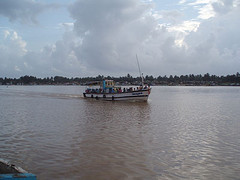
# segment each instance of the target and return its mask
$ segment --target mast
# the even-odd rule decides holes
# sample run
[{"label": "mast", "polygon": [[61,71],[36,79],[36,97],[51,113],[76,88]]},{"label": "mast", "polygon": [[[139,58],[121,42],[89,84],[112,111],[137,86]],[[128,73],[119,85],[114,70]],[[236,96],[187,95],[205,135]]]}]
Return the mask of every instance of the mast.
[{"label": "mast", "polygon": [[137,54],[136,53],[136,57],[139,71],[141,79],[142,79],[142,86],[144,86],[144,82],[143,73],[141,72],[139,63]]}]

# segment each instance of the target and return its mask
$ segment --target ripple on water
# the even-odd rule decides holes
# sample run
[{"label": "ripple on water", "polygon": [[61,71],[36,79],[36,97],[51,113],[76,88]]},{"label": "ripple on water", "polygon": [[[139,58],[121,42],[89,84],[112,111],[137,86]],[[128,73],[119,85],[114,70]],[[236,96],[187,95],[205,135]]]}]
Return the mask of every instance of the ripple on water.
[{"label": "ripple on water", "polygon": [[25,86],[21,87],[15,86],[8,89],[0,88],[0,96],[1,100],[0,107],[0,153],[2,157],[11,161],[37,175],[39,179],[195,179],[238,179],[240,162],[240,132],[239,116],[240,94],[238,89],[231,88],[179,87],[154,87],[148,103],[131,103],[91,101],[81,98],[82,87],[76,86]]}]

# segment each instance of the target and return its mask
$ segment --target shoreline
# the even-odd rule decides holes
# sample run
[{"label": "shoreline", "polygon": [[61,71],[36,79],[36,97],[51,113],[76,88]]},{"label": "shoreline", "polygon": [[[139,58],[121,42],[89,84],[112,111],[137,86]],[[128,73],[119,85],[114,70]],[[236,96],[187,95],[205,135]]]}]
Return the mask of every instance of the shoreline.
[{"label": "shoreline", "polygon": [[[180,87],[192,86],[193,87],[240,87],[240,84],[234,84],[230,83],[232,84],[228,84],[212,85],[195,85],[183,84],[171,85],[159,84],[151,85],[151,87],[163,86],[174,87],[174,86],[177,87],[177,86]],[[4,84],[0,84],[0,86],[8,86],[6,87],[11,86],[86,86],[88,85],[82,84],[6,84],[8,85]],[[132,84],[118,84],[118,86],[138,86],[140,85]]]}]

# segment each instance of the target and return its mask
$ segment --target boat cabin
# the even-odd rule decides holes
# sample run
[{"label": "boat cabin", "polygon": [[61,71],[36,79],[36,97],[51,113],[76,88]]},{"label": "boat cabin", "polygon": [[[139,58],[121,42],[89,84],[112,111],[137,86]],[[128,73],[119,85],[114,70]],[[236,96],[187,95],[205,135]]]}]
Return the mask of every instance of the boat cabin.
[{"label": "boat cabin", "polygon": [[146,85],[147,86],[131,87],[125,87],[123,88],[115,86],[115,84],[113,80],[104,80],[101,82],[92,82],[87,84],[90,86],[95,86],[93,87],[88,87],[83,94],[83,96],[87,98],[91,98],[107,100],[132,100],[147,101],[149,95],[151,91],[151,89],[150,87]]}]

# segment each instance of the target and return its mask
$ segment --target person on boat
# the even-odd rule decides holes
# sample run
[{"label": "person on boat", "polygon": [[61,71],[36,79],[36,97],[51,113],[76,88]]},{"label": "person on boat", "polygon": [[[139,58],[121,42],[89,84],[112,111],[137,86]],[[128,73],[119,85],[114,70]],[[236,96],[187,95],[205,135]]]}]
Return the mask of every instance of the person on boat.
[{"label": "person on boat", "polygon": [[119,89],[119,93],[122,93],[122,89],[120,87]]},{"label": "person on boat", "polygon": [[110,93],[114,93],[114,89],[112,88],[110,88]]}]

